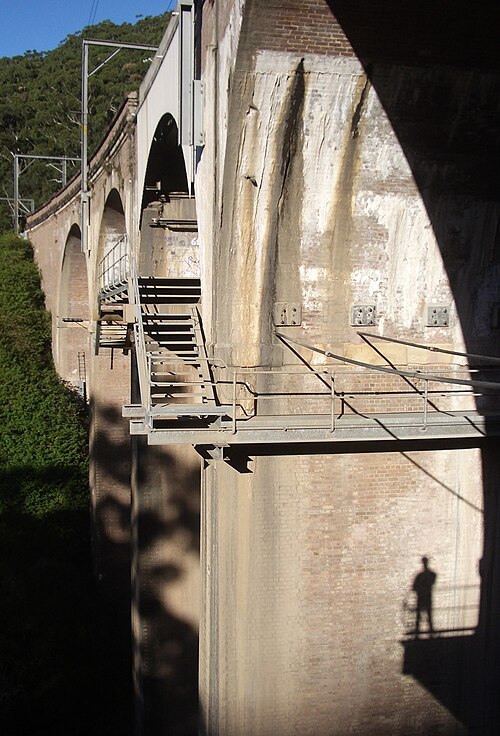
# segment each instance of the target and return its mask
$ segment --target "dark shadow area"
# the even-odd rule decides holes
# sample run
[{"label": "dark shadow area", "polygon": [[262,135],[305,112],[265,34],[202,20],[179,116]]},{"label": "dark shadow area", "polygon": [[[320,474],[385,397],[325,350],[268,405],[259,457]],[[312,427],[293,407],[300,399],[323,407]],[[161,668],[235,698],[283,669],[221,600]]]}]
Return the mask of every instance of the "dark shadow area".
[{"label": "dark shadow area", "polygon": [[[200,467],[195,456],[189,461],[180,453],[171,453],[168,447],[156,448],[148,446],[145,438],[135,438],[135,467],[134,532],[136,543],[136,555],[134,563],[134,600],[142,631],[141,640],[136,642],[136,667],[139,686],[139,699],[142,703],[145,734],[154,734],[164,732],[177,736],[195,736],[198,732],[198,633],[190,622],[174,615],[170,602],[191,573],[184,562],[187,556],[199,560],[200,530]],[[197,611],[198,601],[196,596],[191,605],[192,611]]]},{"label": "dark shadow area", "polygon": [[473,438],[447,438],[429,439],[424,436],[418,440],[408,440],[366,441],[324,442],[306,443],[302,442],[247,444],[240,443],[236,452],[248,457],[261,456],[282,456],[346,454],[427,451],[462,449],[468,449],[478,447],[486,447],[491,444],[496,447],[497,440],[492,438],[477,439]]},{"label": "dark shadow area", "polygon": [[91,532],[94,572],[97,592],[98,618],[95,634],[101,657],[101,667],[102,685],[99,697],[101,705],[97,715],[96,726],[106,732],[129,736],[133,733],[134,709],[132,674],[130,556],[130,440],[127,426],[118,409],[111,405],[96,404],[92,399],[90,406],[90,423]]},{"label": "dark shadow area", "polygon": [[[199,555],[200,533],[200,466],[190,467],[180,455],[175,457],[165,448],[148,447],[144,437],[130,440],[127,421],[113,405],[102,405],[97,409],[99,416],[94,428],[91,445],[93,460],[98,466],[99,491],[94,513],[94,544],[98,582],[100,616],[98,633],[102,658],[103,686],[100,692],[101,708],[97,717],[105,734],[134,734],[134,721],[145,736],[162,733],[196,736],[198,727],[198,633],[194,627],[174,613],[168,602],[172,588],[184,582],[183,553]],[[180,553],[171,561],[171,545],[176,546]],[[131,633],[131,615],[135,620],[135,634]]]},{"label": "dark shadow area", "polygon": [[[154,591],[171,581],[170,572],[167,580],[152,580],[160,577],[157,569],[150,573],[150,587],[152,592],[144,593],[141,603],[141,613],[143,621],[148,621],[154,641],[154,650],[149,655],[157,664],[153,671],[144,674],[142,681],[142,690],[144,698],[144,733],[149,734],[161,733],[164,729],[173,736],[195,736],[198,732],[198,636],[191,626],[170,613],[161,602],[160,597]],[[153,670],[151,659],[147,662],[148,669]]]},{"label": "dark shadow area", "polygon": [[[468,352],[498,356],[500,348],[495,316],[500,297],[500,113],[500,56],[498,52],[499,4],[493,3],[473,7],[462,0],[425,1],[412,5],[383,0],[376,7],[364,0],[326,0],[363,67],[368,81],[385,111],[409,165],[441,251]],[[492,439],[477,445],[482,447],[484,496],[484,549],[481,564],[481,595],[478,627],[474,636],[406,642],[404,672],[415,677],[469,728],[470,734],[497,734],[500,722],[500,552],[498,544],[499,477],[498,440]],[[494,409],[495,399],[486,397],[478,408],[482,410]],[[488,366],[476,377],[492,378]]]},{"label": "dark shadow area", "polygon": [[402,642],[404,651],[403,674],[410,675],[420,682],[441,704],[445,706],[456,719],[469,728],[471,734],[479,734],[484,732],[484,692],[481,686],[482,674],[478,661],[477,650],[480,645],[476,635],[460,636],[459,635],[424,639],[412,639]]},{"label": "dark shadow area", "polygon": [[47,468],[39,474],[28,467],[17,472],[1,473],[0,480],[3,509],[0,518],[0,710],[0,732],[5,736],[53,734],[57,736],[72,733],[76,736],[101,735],[112,732],[98,730],[95,726],[100,706],[99,695],[101,664],[95,633],[97,622],[97,593],[91,565],[88,512],[76,509],[50,513],[41,518],[27,512],[5,508],[5,499],[20,493],[28,475],[33,488],[63,487],[75,473],[57,468]]},{"label": "dark shadow area", "polygon": [[156,201],[161,197],[168,201],[169,193],[189,193],[184,157],[179,141],[178,128],[174,118],[168,112],[161,119],[154,134],[147,165],[141,211],[145,209],[151,202]]}]

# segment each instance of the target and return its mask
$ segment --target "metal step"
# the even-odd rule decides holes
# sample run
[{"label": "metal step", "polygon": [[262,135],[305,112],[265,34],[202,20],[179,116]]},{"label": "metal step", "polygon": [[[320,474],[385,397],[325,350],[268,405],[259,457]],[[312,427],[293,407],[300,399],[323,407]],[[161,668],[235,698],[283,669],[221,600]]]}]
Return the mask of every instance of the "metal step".
[{"label": "metal step", "polygon": [[[181,404],[158,405],[151,408],[151,415],[155,418],[182,416],[216,416],[220,417],[228,415],[232,408],[231,406],[217,406],[203,403],[193,404]],[[139,404],[133,404],[122,406],[122,415],[124,418],[137,419],[144,419],[146,413],[144,407]]]},{"label": "metal step", "polygon": [[179,387],[192,387],[199,386],[203,387],[205,385],[199,381],[152,381],[151,385],[158,388],[165,388],[169,386],[174,387],[172,388]]},{"label": "metal step", "polygon": [[178,345],[183,344],[186,348],[191,346],[196,347],[196,343],[194,341],[194,335],[191,333],[174,333],[145,327],[144,331],[146,335],[160,343],[160,342],[170,349],[172,349],[170,345]]},{"label": "metal step", "polygon": [[201,416],[229,416],[231,411],[231,406],[218,406],[204,403],[196,404],[184,404],[178,403],[176,404],[171,403],[163,405],[156,405],[151,408],[151,415],[155,418],[178,416],[188,416],[192,417]]},{"label": "metal step", "polygon": [[165,304],[190,304],[199,303],[201,296],[201,287],[199,279],[171,279],[163,278],[143,277],[138,279],[138,285],[141,303],[144,304],[158,303]]},{"label": "metal step", "polygon": [[199,278],[195,277],[180,277],[174,278],[170,277],[148,276],[138,276],[138,283],[139,287],[153,284],[161,286],[177,285],[194,286],[201,288],[201,282]]},{"label": "metal step", "polygon": [[129,339],[127,325],[123,323],[119,324],[115,323],[99,322],[96,337],[96,343],[99,348],[123,348],[129,346]]}]

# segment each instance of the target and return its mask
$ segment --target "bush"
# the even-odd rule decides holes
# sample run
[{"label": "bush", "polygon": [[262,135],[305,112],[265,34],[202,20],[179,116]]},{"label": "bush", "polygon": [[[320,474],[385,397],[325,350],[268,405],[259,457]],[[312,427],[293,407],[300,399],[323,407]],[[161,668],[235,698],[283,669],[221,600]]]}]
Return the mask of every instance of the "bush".
[{"label": "bush", "polygon": [[50,325],[30,244],[14,235],[0,236],[0,447],[0,599],[2,603],[2,625],[0,632],[0,728],[3,735],[26,733],[90,733],[88,725],[95,694],[92,690],[94,659],[95,594],[91,566],[88,503],[87,438],[84,408],[79,400],[56,376],[50,353]]}]

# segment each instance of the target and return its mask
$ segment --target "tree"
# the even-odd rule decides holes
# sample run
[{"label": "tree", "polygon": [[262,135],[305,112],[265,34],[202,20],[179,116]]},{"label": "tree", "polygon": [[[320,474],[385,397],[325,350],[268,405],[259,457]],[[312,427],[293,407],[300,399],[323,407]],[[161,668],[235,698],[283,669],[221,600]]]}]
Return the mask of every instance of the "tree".
[{"label": "tree", "polygon": [[[2,89],[0,100],[0,197],[13,197],[13,153],[43,155],[80,156],[81,80],[81,42],[85,38],[156,45],[160,42],[170,17],[170,12],[159,16],[142,18],[135,24],[124,23],[118,26],[108,20],[68,36],[56,49],[46,52],[28,51],[22,56],[0,58],[0,85]],[[89,90],[89,152],[97,146],[127,93],[138,88],[148,66],[144,62],[147,52],[121,50],[117,60],[110,61],[94,78]],[[42,161],[33,161],[19,179],[20,197],[34,199],[37,208],[61,187],[54,172]],[[7,202],[0,201],[0,233],[12,228],[12,219]],[[91,62],[93,69],[109,55],[109,48],[93,47],[91,53]],[[68,175],[77,172],[78,166],[68,167]]]}]

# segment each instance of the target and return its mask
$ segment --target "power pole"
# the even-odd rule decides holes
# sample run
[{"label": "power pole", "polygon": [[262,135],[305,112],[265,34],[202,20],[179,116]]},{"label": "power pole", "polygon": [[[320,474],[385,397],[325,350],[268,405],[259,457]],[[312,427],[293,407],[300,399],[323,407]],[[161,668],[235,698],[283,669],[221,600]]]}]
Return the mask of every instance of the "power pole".
[{"label": "power pole", "polygon": [[[14,206],[14,225],[16,234],[19,234],[19,207],[21,201],[19,197],[19,176],[36,160],[55,161],[60,163],[61,169],[56,169],[61,175],[62,188],[66,185],[67,177],[67,161],[76,162],[80,161],[80,157],[53,156],[22,154],[16,153],[11,155],[13,156],[13,184],[14,194],[13,198]],[[27,159],[30,161],[22,170],[20,167],[20,159]],[[48,164],[53,166],[55,164]]]}]

